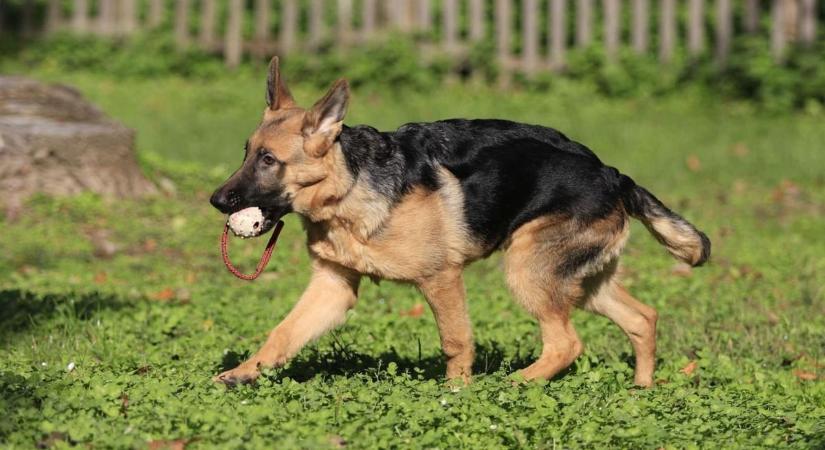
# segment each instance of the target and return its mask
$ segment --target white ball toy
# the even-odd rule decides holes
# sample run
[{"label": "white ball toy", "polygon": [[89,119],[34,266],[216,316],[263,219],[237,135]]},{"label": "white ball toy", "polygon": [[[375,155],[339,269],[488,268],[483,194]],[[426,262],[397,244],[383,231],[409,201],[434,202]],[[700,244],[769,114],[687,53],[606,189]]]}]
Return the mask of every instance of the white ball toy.
[{"label": "white ball toy", "polygon": [[259,207],[251,207],[239,211],[229,216],[228,225],[235,235],[241,237],[253,237],[258,235],[264,224],[265,218]]}]

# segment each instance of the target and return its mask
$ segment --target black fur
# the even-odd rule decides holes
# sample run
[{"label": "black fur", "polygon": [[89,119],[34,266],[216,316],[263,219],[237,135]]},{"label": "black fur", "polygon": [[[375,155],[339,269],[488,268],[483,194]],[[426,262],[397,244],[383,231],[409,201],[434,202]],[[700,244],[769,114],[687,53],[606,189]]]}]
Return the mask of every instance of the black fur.
[{"label": "black fur", "polygon": [[413,186],[423,186],[433,190],[438,188],[437,166],[442,166],[454,174],[460,182],[465,199],[465,218],[473,234],[491,251],[499,247],[515,229],[534,218],[551,213],[565,213],[585,223],[604,217],[613,211],[623,195],[619,171],[603,165],[592,151],[553,129],[501,120],[464,120],[456,119],[429,123],[406,124],[394,132],[381,132],[365,126],[344,129],[340,138],[349,169],[357,176],[366,175],[375,190],[397,202]]}]

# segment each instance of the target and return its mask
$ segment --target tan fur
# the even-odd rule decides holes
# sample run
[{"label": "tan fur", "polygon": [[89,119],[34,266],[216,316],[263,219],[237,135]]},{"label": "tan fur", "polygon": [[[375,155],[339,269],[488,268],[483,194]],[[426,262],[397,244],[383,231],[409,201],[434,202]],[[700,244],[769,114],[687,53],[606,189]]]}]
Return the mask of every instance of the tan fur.
[{"label": "tan fur", "polygon": [[631,296],[615,277],[615,262],[605,273],[590,282],[588,289],[588,297],[585,302],[584,308],[602,315],[610,319],[623,330],[630,340],[634,350],[636,362],[634,381],[637,386],[652,387],[655,365],[656,339],[656,325],[658,317],[656,310],[640,302]]},{"label": "tan fur", "polygon": [[313,264],[313,275],[307,288],[293,309],[281,323],[271,332],[262,348],[251,358],[237,367],[218,375],[215,380],[231,384],[254,380],[260,373],[260,368],[281,366],[307,343],[317,338],[330,329],[343,323],[346,317],[346,312],[355,305],[360,276],[352,271],[332,263],[316,260]]},{"label": "tan fur", "polygon": [[441,340],[442,349],[447,361],[447,377],[451,379],[460,379],[466,382],[470,381],[474,356],[472,332],[466,302],[464,285],[462,276],[463,266],[452,266],[424,280],[419,283],[419,287],[427,300],[432,310],[438,326]]},{"label": "tan fur", "polygon": [[[388,279],[418,282],[451,265],[461,265],[482,255],[480,246],[473,244],[461,219],[463,215],[461,194],[454,177],[442,169],[441,176],[444,187],[436,193],[418,188],[409,193],[391,209],[383,209],[381,204],[370,209],[362,207],[356,208],[350,204],[365,205],[358,188],[349,195],[357,196],[354,202],[348,197],[342,200],[335,217],[329,220],[319,222],[305,221],[310,251],[317,257],[333,261],[362,273]],[[379,225],[374,229],[363,230],[364,223]]]},{"label": "tan fur", "polygon": [[661,218],[653,218],[646,223],[658,240],[675,256],[680,259],[693,265],[701,259],[703,251],[703,247],[702,243],[698,238],[695,231],[687,225],[683,225],[668,218],[663,217]]}]

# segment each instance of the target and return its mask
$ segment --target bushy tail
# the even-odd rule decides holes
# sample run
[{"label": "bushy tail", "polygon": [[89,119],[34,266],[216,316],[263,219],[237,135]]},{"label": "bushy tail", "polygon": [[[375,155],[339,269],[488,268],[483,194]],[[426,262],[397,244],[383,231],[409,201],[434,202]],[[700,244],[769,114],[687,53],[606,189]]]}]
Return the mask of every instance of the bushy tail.
[{"label": "bushy tail", "polygon": [[637,184],[630,178],[621,174],[622,199],[626,210],[629,214],[642,222],[656,239],[676,258],[693,266],[700,266],[708,260],[711,250],[711,243],[707,236],[682,217],[672,211],[647,190]]}]

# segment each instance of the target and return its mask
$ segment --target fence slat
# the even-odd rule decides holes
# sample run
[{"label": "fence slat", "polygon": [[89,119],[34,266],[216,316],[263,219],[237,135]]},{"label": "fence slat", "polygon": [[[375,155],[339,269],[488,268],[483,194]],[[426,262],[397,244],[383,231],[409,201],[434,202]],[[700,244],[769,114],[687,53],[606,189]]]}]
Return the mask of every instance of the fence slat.
[{"label": "fence slat", "polygon": [[716,62],[721,66],[725,66],[729,57],[733,29],[732,24],[732,10],[730,0],[717,0],[716,47]]},{"label": "fence slat", "polygon": [[428,31],[430,30],[431,22],[431,6],[429,0],[417,0],[416,15],[417,27],[419,30]]},{"label": "fence slat", "polygon": [[502,83],[506,83],[507,79],[506,75],[509,71],[510,67],[511,23],[512,17],[511,0],[496,0],[495,7],[495,29],[496,39],[497,57],[499,64],[505,72],[505,76],[501,78]]},{"label": "fence slat", "polygon": [[700,54],[704,51],[705,43],[704,2],[704,0],[689,0],[688,49],[691,56],[696,56]]},{"label": "fence slat", "polygon": [[351,43],[352,39],[352,18],[353,4],[352,0],[338,0],[337,5],[337,27],[338,39],[342,45],[347,45]]},{"label": "fence slat", "polygon": [[361,34],[363,39],[367,40],[371,38],[375,31],[376,25],[377,7],[376,0],[364,0],[362,11],[362,27]]},{"label": "fence slat", "polygon": [[659,47],[659,57],[661,61],[667,63],[672,60],[675,45],[676,33],[675,0],[662,0],[659,33],[660,46]]},{"label": "fence slat", "polygon": [[312,0],[310,7],[309,30],[309,44],[312,49],[318,46],[323,42],[325,30],[324,21],[324,0]]},{"label": "fence slat", "polygon": [[607,61],[613,62],[617,59],[620,35],[620,0],[603,0],[604,18],[604,28],[605,52]]},{"label": "fence slat", "polygon": [[787,44],[787,36],[785,28],[786,6],[786,2],[783,0],[773,0],[772,5],[772,15],[771,19],[772,23],[771,36],[771,48],[774,58],[777,62],[781,62],[784,58]]},{"label": "fence slat", "polygon": [[410,0],[396,0],[389,5],[393,10],[391,13],[393,25],[399,30],[403,32],[407,32],[411,30],[412,26],[412,22],[410,19]]},{"label": "fence slat", "polygon": [[298,6],[296,0],[284,0],[282,3],[282,9],[278,47],[278,51],[283,54],[290,54],[295,48],[298,13]]},{"label": "fence slat", "polygon": [[649,39],[649,4],[648,0],[633,0],[632,9],[632,44],[634,51],[638,54],[643,54],[648,51]]},{"label": "fence slat", "polygon": [[47,33],[51,33],[57,31],[61,24],[61,4],[60,0],[48,0],[47,7],[45,30]]},{"label": "fence slat", "polygon": [[120,19],[120,30],[122,34],[127,35],[133,34],[137,30],[138,22],[137,0],[121,0],[119,13]]},{"label": "fence slat", "polygon": [[579,47],[584,47],[589,45],[592,40],[593,5],[593,0],[576,0],[576,45]]},{"label": "fence slat", "polygon": [[744,29],[749,33],[754,33],[758,30],[759,26],[759,6],[760,0],[745,0],[743,20],[744,22]]},{"label": "fence slat", "polygon": [[548,21],[550,25],[549,42],[550,62],[552,69],[558,71],[564,68],[566,61],[565,51],[566,49],[566,29],[565,25],[567,0],[551,0],[550,8],[549,12],[550,16]]},{"label": "fence slat", "polygon": [[455,51],[458,45],[458,4],[457,0],[443,0],[443,37],[445,50],[449,52]]},{"label": "fence slat", "polygon": [[164,17],[164,0],[151,0],[149,5],[148,22],[149,27],[154,28],[159,26],[162,24]]},{"label": "fence slat", "polygon": [[471,0],[469,9],[470,21],[470,29],[469,36],[471,41],[475,42],[484,39],[485,35],[485,0]]},{"label": "fence slat", "polygon": [[88,14],[89,10],[88,0],[73,0],[72,21],[72,29],[77,33],[87,33],[89,30]]},{"label": "fence slat", "polygon": [[522,0],[522,6],[523,8],[521,17],[522,21],[522,40],[523,44],[522,57],[522,68],[528,75],[537,72],[539,60],[538,54],[539,40],[538,19],[537,15],[538,7],[538,0]]},{"label": "fence slat", "polygon": [[817,19],[816,0],[800,0],[799,23],[799,35],[802,43],[807,46],[813,44],[816,38],[816,21]]},{"label": "fence slat", "polygon": [[116,7],[115,0],[100,0],[98,5],[97,32],[105,36],[113,35],[117,26]]},{"label": "fence slat", "polygon": [[174,33],[176,45],[180,48],[186,47],[190,44],[189,25],[190,0],[176,0],[175,6],[174,29]]},{"label": "fence slat", "polygon": [[244,0],[230,0],[227,26],[225,32],[224,56],[226,65],[231,68],[237,67],[240,63],[242,55],[242,28]]},{"label": "fence slat", "polygon": [[24,0],[22,6],[21,16],[22,24],[22,36],[26,39],[33,37],[34,33],[34,0]]},{"label": "fence slat", "polygon": [[216,35],[215,31],[216,17],[216,5],[215,0],[201,0],[201,14],[199,34],[199,43],[201,47],[207,50],[212,50],[215,46],[215,39]]},{"label": "fence slat", "polygon": [[254,7],[255,18],[254,27],[254,36],[257,45],[265,44],[269,39],[271,35],[270,22],[271,4],[271,0],[255,0]]}]

